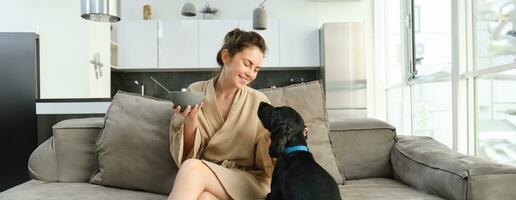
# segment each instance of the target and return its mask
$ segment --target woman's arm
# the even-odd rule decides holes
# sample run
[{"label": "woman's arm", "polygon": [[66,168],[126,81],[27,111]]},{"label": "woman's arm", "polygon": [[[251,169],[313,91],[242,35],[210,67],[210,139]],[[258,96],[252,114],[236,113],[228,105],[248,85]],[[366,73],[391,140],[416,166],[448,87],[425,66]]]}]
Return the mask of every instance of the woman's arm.
[{"label": "woman's arm", "polygon": [[179,106],[175,107],[175,110],[176,114],[180,114],[184,117],[183,138],[183,153],[182,158],[184,158],[189,154],[192,149],[194,145],[195,139],[195,134],[197,126],[197,121],[196,119],[197,111],[202,108],[203,103],[201,102],[200,104],[196,105],[191,109],[190,106],[186,106],[188,107],[182,112],[180,112],[181,107]]},{"label": "woman's arm", "polygon": [[183,158],[184,158],[189,154],[193,147],[195,140],[195,132],[197,127],[196,126],[196,121],[195,119],[191,121],[185,121],[184,126],[184,131],[183,140],[184,138]]}]

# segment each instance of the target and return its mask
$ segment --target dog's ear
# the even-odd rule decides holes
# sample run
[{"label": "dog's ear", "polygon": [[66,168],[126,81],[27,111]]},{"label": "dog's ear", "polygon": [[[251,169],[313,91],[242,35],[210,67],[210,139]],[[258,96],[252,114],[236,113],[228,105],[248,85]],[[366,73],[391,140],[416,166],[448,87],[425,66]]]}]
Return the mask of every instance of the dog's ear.
[{"label": "dog's ear", "polygon": [[292,136],[292,132],[288,126],[284,124],[279,124],[281,125],[276,126],[272,133],[273,135],[273,140],[271,145],[273,149],[273,155],[272,156],[276,157],[279,155],[283,154],[286,145]]},{"label": "dog's ear", "polygon": [[258,114],[261,119],[269,117],[272,112],[272,111],[274,108],[275,107],[265,102],[260,102],[258,110]]},{"label": "dog's ear", "polygon": [[275,108],[271,105],[265,102],[260,102],[258,110],[258,116],[264,127],[267,129],[271,128],[271,120],[272,122],[271,116],[274,109]]}]

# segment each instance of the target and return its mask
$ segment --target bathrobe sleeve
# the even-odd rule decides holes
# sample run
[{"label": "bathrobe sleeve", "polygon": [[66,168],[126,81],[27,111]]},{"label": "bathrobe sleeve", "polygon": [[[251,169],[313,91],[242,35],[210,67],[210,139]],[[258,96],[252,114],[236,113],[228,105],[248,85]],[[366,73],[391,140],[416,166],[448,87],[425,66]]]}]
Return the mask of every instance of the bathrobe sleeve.
[{"label": "bathrobe sleeve", "polygon": [[[174,114],[171,120],[170,127],[170,151],[173,158],[177,166],[181,166],[182,162],[190,158],[198,158],[199,151],[201,148],[201,142],[202,144],[201,136],[198,125],[195,131],[195,136],[194,145],[191,150],[187,155],[187,156],[183,158],[184,144],[184,117],[178,114]],[[197,91],[195,86],[193,84],[188,87],[188,91],[194,90]]]},{"label": "bathrobe sleeve", "polygon": [[[251,171],[250,173],[254,174],[259,177],[261,177],[266,180],[270,179],[272,177],[273,167],[272,161],[269,155],[269,147],[271,142],[268,130],[264,128],[260,121],[258,119],[257,134],[256,144],[255,151],[255,171]],[[270,101],[263,95],[262,101],[266,102],[270,104]]]}]

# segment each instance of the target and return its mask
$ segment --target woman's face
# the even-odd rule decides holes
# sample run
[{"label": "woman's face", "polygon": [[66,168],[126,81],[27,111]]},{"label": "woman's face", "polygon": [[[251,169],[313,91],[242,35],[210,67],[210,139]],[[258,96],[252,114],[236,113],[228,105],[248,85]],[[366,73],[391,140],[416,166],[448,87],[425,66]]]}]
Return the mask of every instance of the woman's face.
[{"label": "woman's face", "polygon": [[260,67],[263,61],[264,55],[258,47],[254,46],[250,46],[241,51],[237,53],[231,58],[227,49],[222,50],[222,59],[224,66],[221,73],[221,77],[225,79],[227,82],[236,87],[241,88],[247,85],[253,81],[256,77],[261,67]]}]

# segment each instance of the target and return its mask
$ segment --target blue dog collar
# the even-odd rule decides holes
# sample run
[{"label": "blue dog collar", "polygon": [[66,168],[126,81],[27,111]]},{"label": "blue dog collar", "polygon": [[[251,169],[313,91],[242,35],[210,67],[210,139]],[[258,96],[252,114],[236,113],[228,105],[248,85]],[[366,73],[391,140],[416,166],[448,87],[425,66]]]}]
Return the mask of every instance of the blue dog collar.
[{"label": "blue dog collar", "polygon": [[304,151],[309,152],[309,150],[307,146],[301,145],[297,145],[299,146],[292,146],[285,148],[284,153],[284,154],[288,154],[293,152],[296,151]]}]

